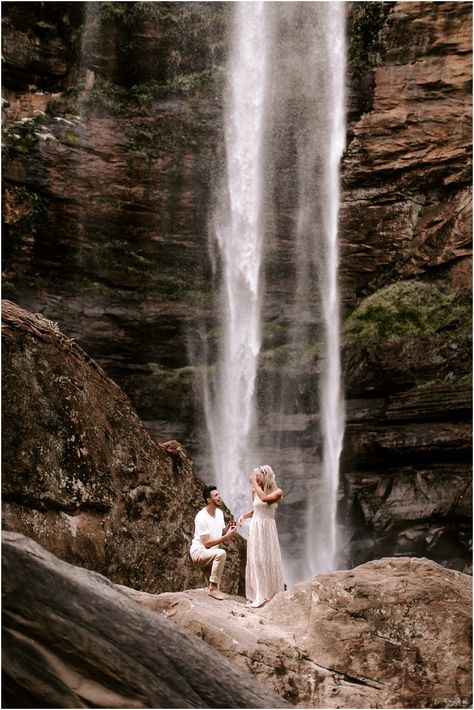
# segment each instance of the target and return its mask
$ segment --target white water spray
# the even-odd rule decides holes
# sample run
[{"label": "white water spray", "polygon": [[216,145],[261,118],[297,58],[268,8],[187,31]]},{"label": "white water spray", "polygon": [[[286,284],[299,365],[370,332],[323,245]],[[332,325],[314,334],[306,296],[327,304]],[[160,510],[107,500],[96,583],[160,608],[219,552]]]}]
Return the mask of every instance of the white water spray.
[{"label": "white water spray", "polygon": [[343,440],[344,418],[341,390],[340,341],[340,310],[338,284],[338,216],[340,197],[339,166],[345,145],[345,18],[344,2],[317,3],[317,25],[312,50],[307,58],[309,85],[313,99],[306,114],[307,127],[303,125],[303,143],[300,148],[299,173],[300,193],[298,226],[309,235],[308,252],[303,256],[314,264],[319,286],[325,343],[320,381],[320,426],[323,453],[319,485],[309,492],[307,503],[306,528],[306,553],[308,570],[312,575],[332,571],[337,567],[337,500],[339,477],[339,462]]},{"label": "white water spray", "polygon": [[[215,480],[225,501],[235,515],[248,509],[250,500],[247,477],[253,466],[263,461],[253,436],[256,426],[254,396],[257,362],[261,342],[260,325],[262,302],[261,267],[263,240],[265,129],[272,125],[269,103],[278,114],[280,126],[290,127],[296,149],[295,160],[298,194],[295,210],[295,233],[291,241],[295,250],[296,281],[292,322],[287,333],[294,352],[304,353],[317,342],[323,343],[322,370],[319,385],[319,420],[322,444],[322,460],[288,462],[301,478],[293,484],[302,487],[301,497],[306,503],[305,517],[290,521],[285,533],[292,540],[304,528],[295,549],[283,553],[288,584],[337,568],[337,533],[336,516],[339,467],[344,422],[340,378],[340,365],[337,225],[339,204],[339,165],[345,143],[344,107],[345,61],[345,10],[343,2],[291,3],[237,2],[233,6],[235,24],[229,64],[225,114],[226,173],[215,218],[215,237],[221,254],[223,315],[220,356],[213,388],[206,393],[206,415],[211,444]],[[291,472],[278,470],[279,451],[276,446],[271,459],[278,477]],[[282,396],[291,396],[292,379],[282,385]],[[280,37],[270,62],[273,35]],[[269,101],[269,74],[273,77]]]},{"label": "white water spray", "polygon": [[226,173],[220,206],[215,216],[215,235],[221,254],[224,308],[218,376],[214,391],[207,399],[206,408],[216,482],[226,503],[235,515],[248,509],[250,500],[248,478],[254,460],[252,454],[252,434],[255,423],[254,390],[258,355],[260,348],[260,318],[261,304],[260,279],[263,236],[263,159],[268,52],[267,11],[265,2],[239,2],[234,4],[234,29],[229,68],[225,112]]}]

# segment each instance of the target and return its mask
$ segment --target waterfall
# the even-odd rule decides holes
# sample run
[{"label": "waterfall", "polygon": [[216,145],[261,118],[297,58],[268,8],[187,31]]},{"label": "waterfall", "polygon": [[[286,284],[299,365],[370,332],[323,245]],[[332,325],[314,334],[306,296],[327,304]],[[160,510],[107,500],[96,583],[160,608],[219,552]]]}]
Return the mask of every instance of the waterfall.
[{"label": "waterfall", "polygon": [[[297,309],[306,309],[313,287],[319,290],[321,318],[324,332],[319,389],[319,422],[322,445],[322,458],[318,485],[311,486],[307,492],[305,531],[307,576],[335,570],[337,563],[337,499],[339,476],[339,460],[342,447],[344,420],[341,390],[339,293],[337,280],[338,266],[338,215],[340,195],[339,180],[339,165],[345,145],[345,11],[343,2],[308,3],[305,29],[299,51],[304,50],[300,66],[306,69],[293,84],[297,89],[303,107],[297,128],[299,192],[296,235],[298,280],[296,301]],[[310,340],[301,336],[301,329],[296,322],[296,331],[299,345]]]},{"label": "waterfall", "polygon": [[[222,330],[215,378],[207,392],[206,412],[215,480],[234,515],[248,509],[250,500],[247,476],[256,464],[271,463],[284,490],[292,490],[294,508],[283,508],[278,527],[284,534],[283,556],[286,582],[291,583],[337,568],[337,496],[344,421],[341,387],[339,330],[338,255],[339,164],[345,145],[345,11],[344,2],[246,3],[233,3],[234,31],[228,68],[225,113],[226,170],[214,219],[214,236],[219,249],[222,284]],[[312,375],[306,387],[314,391],[311,404],[318,420],[314,430],[314,446],[309,454],[297,440],[295,458],[288,457],[287,443],[268,443],[268,415],[290,419],[301,414],[295,403],[295,378],[280,371],[276,390],[268,392],[260,412],[255,411],[254,395],[261,336],[261,319],[266,307],[262,270],[264,216],[271,213],[271,202],[276,215],[284,202],[285,221],[269,220],[274,232],[266,235],[265,250],[284,248],[293,261],[295,281],[292,303],[280,303],[279,339],[286,333],[286,343],[298,368],[298,359],[318,347],[319,376]],[[285,156],[287,174],[279,181],[277,164],[280,153]],[[271,174],[273,183],[271,198],[263,190]],[[268,152],[268,135],[273,132],[273,148]],[[270,306],[275,319],[275,298]]]},{"label": "waterfall", "polygon": [[255,462],[252,455],[252,434],[255,423],[254,390],[258,356],[260,348],[260,321],[261,301],[260,282],[263,236],[263,162],[268,51],[267,11],[265,2],[236,2],[233,8],[234,24],[225,103],[225,127],[226,170],[218,207],[214,219],[214,232],[221,256],[223,316],[220,357],[214,391],[208,394],[206,405],[207,420],[211,443],[215,480],[226,503],[235,515],[248,509],[250,502],[248,477]]}]

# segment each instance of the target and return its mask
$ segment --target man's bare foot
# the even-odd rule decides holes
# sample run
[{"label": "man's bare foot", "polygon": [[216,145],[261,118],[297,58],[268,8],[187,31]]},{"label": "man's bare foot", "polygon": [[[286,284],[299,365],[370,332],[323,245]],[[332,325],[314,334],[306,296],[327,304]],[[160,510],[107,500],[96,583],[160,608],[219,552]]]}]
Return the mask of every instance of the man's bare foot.
[{"label": "man's bare foot", "polygon": [[216,588],[209,588],[208,590],[208,594],[212,597],[218,600],[223,600],[227,598],[227,596],[221,592]]}]

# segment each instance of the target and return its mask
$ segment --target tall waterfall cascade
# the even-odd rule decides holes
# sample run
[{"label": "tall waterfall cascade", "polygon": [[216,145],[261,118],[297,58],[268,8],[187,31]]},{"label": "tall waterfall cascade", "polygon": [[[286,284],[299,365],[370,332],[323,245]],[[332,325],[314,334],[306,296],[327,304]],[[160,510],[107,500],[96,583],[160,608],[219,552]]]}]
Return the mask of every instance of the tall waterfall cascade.
[{"label": "tall waterfall cascade", "polygon": [[[255,465],[270,463],[284,489],[288,488],[288,471],[282,470],[294,464],[295,478],[290,487],[301,486],[304,511],[286,525],[299,531],[298,558],[282,546],[286,580],[288,584],[337,568],[338,535],[336,520],[340,457],[344,424],[340,368],[338,265],[339,164],[345,145],[345,8],[343,2],[280,3],[240,2],[234,4],[234,33],[228,67],[228,90],[225,106],[226,168],[214,221],[214,234],[219,250],[222,279],[222,331],[216,381],[207,398],[207,423],[210,436],[215,480],[234,516],[249,509],[251,499],[248,478]],[[286,340],[294,353],[319,345],[319,376],[312,382],[318,414],[314,461],[283,461],[278,448],[263,447],[256,433],[266,428],[266,411],[257,411],[255,393],[258,360],[265,315],[265,265],[261,260],[266,241],[269,210],[280,208],[278,195],[267,195],[274,174],[279,147],[273,136],[272,150],[268,150],[272,126],[280,121],[280,126],[291,126],[292,156],[292,179],[295,184],[292,225],[284,238],[291,246],[295,277],[292,303],[285,304],[290,315]],[[287,382],[279,397],[291,395],[292,382]]]},{"label": "tall waterfall cascade", "polygon": [[343,3],[317,3],[317,22],[307,56],[308,70],[303,79],[306,97],[311,96],[301,129],[298,161],[300,196],[298,210],[299,253],[313,266],[320,293],[322,317],[324,325],[324,349],[320,382],[320,426],[323,450],[319,490],[313,489],[308,492],[306,522],[306,552],[308,571],[311,575],[332,571],[337,566],[337,527],[336,523],[339,468],[344,426],[341,387],[340,346],[340,308],[337,278],[338,268],[338,214],[340,197],[339,178],[339,165],[345,146],[345,19]]},{"label": "tall waterfall cascade", "polygon": [[263,238],[262,212],[263,208],[263,155],[268,67],[268,39],[266,2],[239,2],[234,5],[234,32],[228,74],[225,114],[226,171],[220,204],[215,217],[215,234],[222,260],[223,280],[222,296],[224,312],[218,379],[214,401],[206,404],[215,479],[225,500],[235,515],[249,508],[249,489],[248,478],[254,458],[251,448],[251,433],[255,423],[254,390],[260,342],[260,320],[261,304],[260,279]]}]

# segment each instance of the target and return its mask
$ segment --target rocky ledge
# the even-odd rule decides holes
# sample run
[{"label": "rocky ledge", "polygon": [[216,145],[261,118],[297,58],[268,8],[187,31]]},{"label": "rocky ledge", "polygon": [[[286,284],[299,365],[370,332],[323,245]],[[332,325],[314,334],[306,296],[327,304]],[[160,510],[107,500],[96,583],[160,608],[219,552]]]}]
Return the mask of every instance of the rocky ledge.
[{"label": "rocky ledge", "polygon": [[404,558],[383,558],[347,571],[340,571],[316,577],[279,594],[263,608],[257,610],[246,608],[243,598],[232,597],[223,602],[215,602],[202,590],[153,595],[122,588],[127,594],[141,604],[176,621],[239,666],[252,672],[261,683],[298,707],[326,708],[441,707],[469,707],[471,700],[471,579],[463,573],[447,570],[428,559]]},{"label": "rocky ledge", "polygon": [[16,533],[3,533],[2,557],[3,569],[3,655],[2,698],[4,707],[46,708],[50,707],[143,708],[187,708],[216,707],[277,708],[286,707],[286,703],[258,684],[252,676],[172,622],[137,605],[102,576],[61,561],[31,540]]},{"label": "rocky ledge", "polygon": [[469,576],[448,570],[426,559],[386,558],[352,569],[315,577],[275,596],[263,609],[247,609],[243,597],[231,596],[221,603],[209,597],[203,588],[155,595],[116,585],[101,575],[63,562],[22,534],[3,532],[3,698],[7,707],[228,707],[283,707],[342,708],[462,708],[471,706],[472,657],[470,636],[472,623],[472,588]]}]

